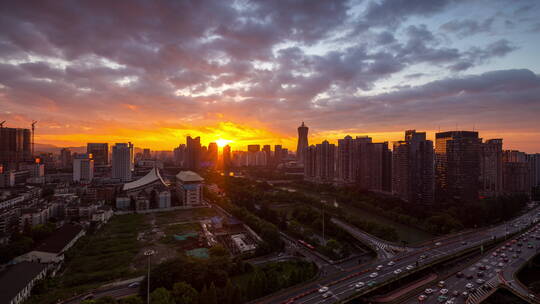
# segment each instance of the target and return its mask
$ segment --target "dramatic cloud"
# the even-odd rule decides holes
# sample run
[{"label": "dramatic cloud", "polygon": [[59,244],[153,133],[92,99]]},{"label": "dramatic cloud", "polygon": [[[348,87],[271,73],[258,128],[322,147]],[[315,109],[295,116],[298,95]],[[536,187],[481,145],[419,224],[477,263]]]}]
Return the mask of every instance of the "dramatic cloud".
[{"label": "dramatic cloud", "polygon": [[[0,120],[7,120],[7,126],[25,126],[33,119],[39,120],[38,138],[41,142],[62,145],[78,145],[88,140],[123,141],[130,139],[138,145],[167,150],[182,142],[187,134],[202,135],[204,142],[224,138],[232,139],[238,148],[248,143],[281,143],[294,149],[295,126],[304,119],[312,128],[313,140],[350,133],[358,133],[397,134],[404,128],[433,130],[440,125],[452,127],[456,124],[474,122],[481,131],[494,132],[503,126],[512,134],[540,132],[534,123],[538,112],[538,61],[524,66],[522,58],[537,51],[537,15],[540,9],[533,1],[514,2],[501,0],[490,6],[481,1],[433,0],[323,1],[301,0],[275,1],[236,0],[174,1],[5,1],[0,4]],[[518,149],[540,150],[538,142],[524,144],[513,134]],[[480,11],[478,16],[465,12]]]}]

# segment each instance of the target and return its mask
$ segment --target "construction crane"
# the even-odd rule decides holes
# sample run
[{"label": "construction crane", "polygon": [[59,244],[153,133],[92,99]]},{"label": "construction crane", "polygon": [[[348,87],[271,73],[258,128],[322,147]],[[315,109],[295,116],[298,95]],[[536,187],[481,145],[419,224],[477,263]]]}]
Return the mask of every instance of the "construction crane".
[{"label": "construction crane", "polygon": [[6,121],[5,120],[1,122],[0,123],[0,128],[3,128],[3,126]]},{"label": "construction crane", "polygon": [[37,123],[37,121],[32,121],[31,128],[32,126],[32,138],[31,147],[32,159],[34,156],[34,138],[35,130],[35,126]]}]

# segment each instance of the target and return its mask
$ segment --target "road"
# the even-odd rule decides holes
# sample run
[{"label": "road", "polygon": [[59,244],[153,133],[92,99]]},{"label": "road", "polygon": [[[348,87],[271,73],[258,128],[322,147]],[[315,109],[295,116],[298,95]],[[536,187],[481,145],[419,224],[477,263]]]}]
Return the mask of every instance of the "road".
[{"label": "road", "polygon": [[[447,239],[442,239],[435,243],[418,248],[411,252],[402,253],[390,259],[349,268],[312,282],[293,288],[263,299],[257,303],[304,303],[308,304],[323,303],[336,303],[353,296],[362,294],[384,282],[408,275],[415,270],[417,261],[419,266],[436,261],[440,259],[480,245],[490,240],[494,237],[503,238],[520,230],[529,224],[533,217],[537,213],[537,209],[533,209],[516,219],[489,229],[485,229],[478,232],[460,236],[453,236]],[[320,287],[329,287],[327,292],[319,292]],[[355,288],[355,284],[361,282],[365,285],[360,288]],[[380,270],[375,269],[381,264]],[[412,269],[406,270],[407,265]]]},{"label": "road", "polygon": [[[446,279],[443,284],[435,283],[403,302],[408,304],[419,303],[455,303],[453,304],[462,303],[472,304],[479,303],[484,300],[496,290],[501,284],[505,284],[516,289],[520,289],[521,295],[527,298],[530,292],[518,283],[513,283],[515,272],[532,257],[537,254],[540,241],[531,236],[535,233],[540,233],[540,225],[537,224],[526,232],[513,238],[493,249],[489,251],[470,265],[467,266]],[[530,247],[528,243],[532,243]]]}]

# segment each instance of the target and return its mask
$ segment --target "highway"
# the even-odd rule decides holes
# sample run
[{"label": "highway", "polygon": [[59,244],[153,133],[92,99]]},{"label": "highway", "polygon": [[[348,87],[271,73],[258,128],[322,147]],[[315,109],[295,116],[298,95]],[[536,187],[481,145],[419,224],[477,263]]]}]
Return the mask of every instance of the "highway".
[{"label": "highway", "polygon": [[[503,238],[524,228],[531,222],[538,209],[536,208],[509,222],[501,224],[495,227],[460,236],[453,236],[447,239],[441,239],[437,242],[420,247],[411,252],[402,253],[392,258],[364,265],[359,265],[319,279],[315,281],[291,288],[257,302],[258,303],[304,303],[308,304],[321,303],[336,303],[368,292],[386,282],[405,276],[415,270],[417,261],[419,266],[434,262],[440,259],[480,245],[491,240],[495,237]],[[358,287],[354,286],[360,282],[364,285]]]},{"label": "highway", "polygon": [[[522,296],[528,298],[529,294],[528,290],[516,282],[514,283],[514,275],[517,270],[532,257],[538,253],[538,249],[540,245],[540,224],[536,226],[489,251],[471,264],[453,274],[442,282],[439,281],[432,284],[417,294],[402,303],[409,303],[407,304],[420,303],[443,303],[452,304],[463,303],[472,304],[479,303],[491,295],[499,286],[503,284],[513,289],[519,289]],[[539,233],[539,240],[532,236],[536,233]]]}]

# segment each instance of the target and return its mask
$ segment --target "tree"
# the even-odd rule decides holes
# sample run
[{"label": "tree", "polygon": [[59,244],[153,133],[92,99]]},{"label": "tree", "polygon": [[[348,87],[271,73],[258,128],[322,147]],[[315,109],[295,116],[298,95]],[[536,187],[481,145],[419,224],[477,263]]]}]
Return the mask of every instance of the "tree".
[{"label": "tree", "polygon": [[104,296],[106,297],[102,297],[95,301],[95,304],[117,304],[117,300],[114,298],[110,296]]},{"label": "tree", "polygon": [[213,282],[212,282],[209,289],[208,290],[208,302],[205,304],[218,304],[217,293],[216,287],[215,286]]},{"label": "tree", "polygon": [[178,282],[173,285],[172,295],[176,304],[197,304],[199,296],[198,292],[192,286],[185,282]]},{"label": "tree", "polygon": [[166,289],[161,287],[156,289],[152,292],[150,296],[152,304],[175,304],[174,300],[171,295],[169,291]]},{"label": "tree", "polygon": [[119,303],[120,304],[143,304],[143,300],[138,296],[128,296],[130,297],[123,298],[118,301]]}]

